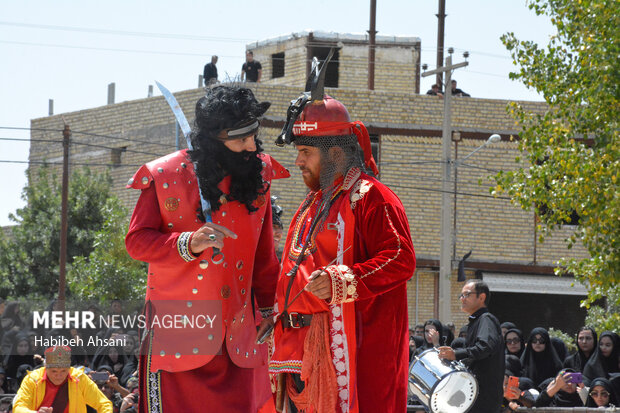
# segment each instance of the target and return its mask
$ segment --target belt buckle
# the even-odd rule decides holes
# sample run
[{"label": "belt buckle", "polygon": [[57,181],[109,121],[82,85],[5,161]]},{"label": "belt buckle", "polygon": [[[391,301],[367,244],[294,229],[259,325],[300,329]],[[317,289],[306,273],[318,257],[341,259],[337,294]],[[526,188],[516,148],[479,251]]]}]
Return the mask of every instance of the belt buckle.
[{"label": "belt buckle", "polygon": [[289,312],[288,315],[289,327],[292,328],[302,328],[301,323],[302,319],[297,312]]}]

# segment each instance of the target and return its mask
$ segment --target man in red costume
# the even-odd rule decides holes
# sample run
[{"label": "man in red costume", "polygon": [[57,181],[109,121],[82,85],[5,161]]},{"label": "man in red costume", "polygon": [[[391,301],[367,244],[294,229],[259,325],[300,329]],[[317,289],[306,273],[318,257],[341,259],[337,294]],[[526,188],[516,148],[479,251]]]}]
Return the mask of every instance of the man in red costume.
[{"label": "man in red costume", "polygon": [[[269,107],[269,102],[258,103],[250,89],[218,85],[197,101],[195,125],[190,135],[192,150],[182,150],[143,165],[129,182],[128,186],[142,191],[134,211],[126,239],[127,250],[133,258],[149,263],[146,298],[147,336],[143,343],[140,370],[140,411],[145,412],[256,412],[271,396],[267,374],[265,346],[255,344],[256,326],[261,318],[271,315],[279,264],[274,252],[270,198],[270,180],[289,176],[288,172],[268,155],[262,153],[261,142],[257,137],[260,118]],[[208,206],[204,207],[200,194]]]},{"label": "man in red costume", "polygon": [[362,122],[352,122],[346,109],[340,102],[323,94],[320,77],[317,73],[311,95],[308,91],[290,105],[288,119],[278,143],[294,142],[298,152],[296,162],[310,191],[293,218],[288,232],[276,294],[278,317],[274,332],[274,352],[269,365],[271,374],[278,374],[279,392],[286,395],[282,408],[287,412],[402,412],[406,411],[408,352],[408,327],[406,282],[415,271],[415,256],[404,207],[396,195],[374,177],[379,172],[372,157],[368,133]]}]

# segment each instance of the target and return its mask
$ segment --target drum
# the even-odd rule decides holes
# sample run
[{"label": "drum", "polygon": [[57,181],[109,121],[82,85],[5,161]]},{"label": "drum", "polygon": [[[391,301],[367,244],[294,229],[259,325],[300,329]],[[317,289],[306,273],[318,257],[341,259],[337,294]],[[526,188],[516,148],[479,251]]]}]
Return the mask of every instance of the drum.
[{"label": "drum", "polygon": [[438,358],[438,350],[433,348],[425,351],[414,358],[409,369],[409,390],[433,413],[463,413],[468,411],[475,401],[478,394],[478,384],[475,378],[465,367],[461,362],[444,360]]}]

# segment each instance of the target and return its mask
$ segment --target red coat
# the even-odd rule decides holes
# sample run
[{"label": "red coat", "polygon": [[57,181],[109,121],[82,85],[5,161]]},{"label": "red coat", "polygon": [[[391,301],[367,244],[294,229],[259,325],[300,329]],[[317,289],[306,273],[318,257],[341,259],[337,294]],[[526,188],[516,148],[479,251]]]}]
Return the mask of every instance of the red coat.
[{"label": "red coat", "polygon": [[[237,239],[226,238],[222,250],[226,260],[218,266],[211,261],[212,249],[207,249],[196,259],[183,253],[183,242],[188,243],[190,233],[200,228],[204,223],[197,218],[200,202],[193,165],[186,155],[185,149],[143,165],[129,182],[128,187],[143,190],[133,213],[126,239],[127,250],[134,259],[149,262],[146,299],[152,310],[150,320],[159,322],[152,324],[151,373],[160,370],[176,372],[194,369],[208,363],[219,350],[224,341],[231,359],[237,366],[249,368],[264,365],[267,348],[255,345],[257,312],[252,314],[251,289],[260,310],[272,307],[279,264],[274,251],[270,197],[269,192],[255,201],[258,211],[249,214],[245,206],[235,201],[226,203],[212,215],[213,222],[227,227],[238,235]],[[272,179],[290,176],[288,172],[268,155],[261,155],[264,165],[263,178],[268,184]],[[230,182],[227,176],[219,185],[226,194]],[[205,314],[215,321],[211,324]],[[166,325],[163,320],[176,323]]]},{"label": "red coat", "polygon": [[[334,258],[339,257],[335,264],[345,265],[329,273],[332,280],[332,304],[305,292],[290,307],[287,311],[307,314],[330,311],[331,350],[337,377],[340,411],[381,412],[402,412],[406,410],[408,354],[408,316],[406,283],[415,270],[415,256],[407,218],[402,203],[392,191],[376,179],[352,169],[343,182],[343,192],[333,204],[327,218],[311,241],[310,254],[302,263],[292,285],[289,301],[307,284],[309,275],[316,269],[329,264]],[[307,197],[310,204],[306,212],[300,207],[289,228],[276,295],[278,309],[283,310],[285,292],[290,279],[286,274],[293,266],[311,222],[321,201],[320,194],[312,193]],[[300,372],[304,340],[309,327],[283,329],[279,322],[275,330],[275,349],[270,364],[270,372]]]}]

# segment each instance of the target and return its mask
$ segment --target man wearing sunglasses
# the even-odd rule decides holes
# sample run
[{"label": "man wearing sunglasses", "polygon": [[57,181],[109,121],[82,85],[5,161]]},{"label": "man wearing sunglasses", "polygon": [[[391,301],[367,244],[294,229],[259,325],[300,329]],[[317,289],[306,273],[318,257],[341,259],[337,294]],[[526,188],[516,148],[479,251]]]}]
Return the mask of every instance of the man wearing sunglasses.
[{"label": "man wearing sunglasses", "polygon": [[468,333],[466,340],[466,347],[454,350],[450,347],[445,346],[439,347],[439,357],[448,360],[461,360],[472,372],[478,381],[479,393],[475,403],[469,413],[494,413],[499,412],[502,401],[504,372],[505,368],[504,345],[499,322],[495,316],[490,313],[487,307],[490,297],[490,292],[487,284],[480,280],[469,280],[463,287],[459,297],[462,311],[469,315]]}]

